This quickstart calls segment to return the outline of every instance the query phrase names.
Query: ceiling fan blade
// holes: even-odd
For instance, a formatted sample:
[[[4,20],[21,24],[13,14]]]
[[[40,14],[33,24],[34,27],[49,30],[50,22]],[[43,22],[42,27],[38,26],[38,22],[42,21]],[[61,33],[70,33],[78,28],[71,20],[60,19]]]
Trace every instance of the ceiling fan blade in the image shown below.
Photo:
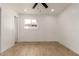
[[[40,3],[46,8],[48,8],[47,4],[45,3]]]
[[[37,5],[38,3],[35,3],[33,7],[33,10]]]

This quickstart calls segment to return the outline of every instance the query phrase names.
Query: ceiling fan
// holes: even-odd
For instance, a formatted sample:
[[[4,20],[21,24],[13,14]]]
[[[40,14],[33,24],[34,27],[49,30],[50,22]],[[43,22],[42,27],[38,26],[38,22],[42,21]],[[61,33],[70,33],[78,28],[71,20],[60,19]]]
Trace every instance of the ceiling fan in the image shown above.
[[[48,8],[47,4],[45,3],[40,3],[46,8]],[[33,9],[39,4],[37,3],[36,2],[32,8]]]

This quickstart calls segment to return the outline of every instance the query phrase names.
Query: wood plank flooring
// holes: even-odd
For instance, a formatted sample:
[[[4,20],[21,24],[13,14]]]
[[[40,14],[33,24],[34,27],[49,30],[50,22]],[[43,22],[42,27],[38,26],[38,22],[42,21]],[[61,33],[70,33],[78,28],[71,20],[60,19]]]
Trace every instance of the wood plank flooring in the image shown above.
[[[31,42],[27,43],[16,43],[15,46],[9,49],[1,54],[3,56],[77,56],[79,55],[75,53],[62,45],[60,43],[56,42]]]

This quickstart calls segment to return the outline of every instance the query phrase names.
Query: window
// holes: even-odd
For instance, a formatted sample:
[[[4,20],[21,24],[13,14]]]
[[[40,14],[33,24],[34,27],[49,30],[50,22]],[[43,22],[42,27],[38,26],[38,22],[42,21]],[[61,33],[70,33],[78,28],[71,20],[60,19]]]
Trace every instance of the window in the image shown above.
[[[37,27],[37,20],[35,19],[24,19],[24,29],[35,28]]]

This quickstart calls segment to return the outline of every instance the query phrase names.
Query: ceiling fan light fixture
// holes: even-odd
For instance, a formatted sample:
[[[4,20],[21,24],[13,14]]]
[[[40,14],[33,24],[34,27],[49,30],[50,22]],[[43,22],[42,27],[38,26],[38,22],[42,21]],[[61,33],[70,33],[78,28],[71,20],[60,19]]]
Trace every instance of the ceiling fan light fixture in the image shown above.
[[[40,3],[46,8],[48,8],[48,5],[45,3]],[[32,8],[33,9],[39,4],[37,3],[35,3]]]

